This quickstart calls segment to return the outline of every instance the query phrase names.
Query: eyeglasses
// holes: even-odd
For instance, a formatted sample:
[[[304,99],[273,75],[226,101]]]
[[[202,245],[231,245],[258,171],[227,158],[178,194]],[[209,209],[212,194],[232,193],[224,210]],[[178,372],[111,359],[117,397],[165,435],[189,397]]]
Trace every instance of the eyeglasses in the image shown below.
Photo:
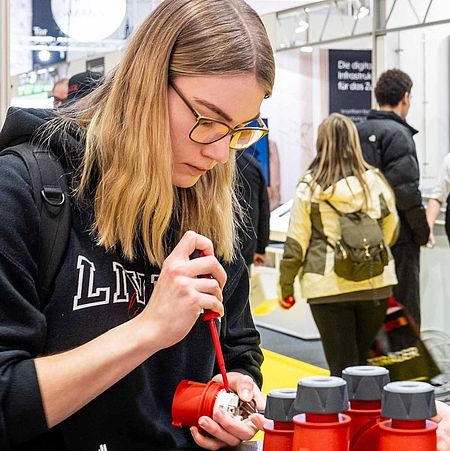
[[[240,124],[233,128],[229,127],[226,123],[200,115],[173,83],[171,85],[174,90],[190,110],[196,119],[196,122],[190,131],[189,138],[193,141],[200,144],[211,144],[231,134],[230,148],[234,150],[242,150],[247,148],[254,144],[263,137],[268,134],[269,130],[259,115],[249,121]],[[254,121],[260,126],[245,126]]]

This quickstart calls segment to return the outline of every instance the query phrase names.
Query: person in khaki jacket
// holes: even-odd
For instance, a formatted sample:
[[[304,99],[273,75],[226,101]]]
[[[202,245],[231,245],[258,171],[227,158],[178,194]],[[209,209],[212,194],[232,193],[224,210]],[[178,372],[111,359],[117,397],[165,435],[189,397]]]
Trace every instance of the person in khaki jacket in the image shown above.
[[[317,155],[306,174],[297,185],[296,194],[291,212],[290,223],[280,268],[281,305],[285,308],[291,307],[295,301],[293,297],[294,278],[299,275],[302,296],[307,299],[321,336],[325,354],[332,375],[340,376],[343,369],[348,366],[366,363],[366,357],[376,334],[383,322],[392,288],[397,282],[394,263],[389,247],[393,244],[398,234],[398,220],[393,193],[381,173],[364,162],[356,128],[351,120],[339,114],[331,114],[319,127],[317,143]],[[378,220],[388,252],[389,259],[381,274],[358,282],[338,277],[334,270],[334,246],[341,235],[339,214],[362,211],[370,217]]]

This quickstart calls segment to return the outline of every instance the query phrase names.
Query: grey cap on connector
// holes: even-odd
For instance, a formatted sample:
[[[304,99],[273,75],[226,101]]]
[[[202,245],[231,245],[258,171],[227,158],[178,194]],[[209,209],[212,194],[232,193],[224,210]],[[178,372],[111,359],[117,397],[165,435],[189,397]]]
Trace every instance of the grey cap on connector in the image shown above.
[[[382,401],[382,410],[381,415],[386,418],[401,420],[423,420],[428,419],[436,415],[436,409],[434,392],[434,388],[429,384],[424,382],[410,381],[404,381],[400,382],[393,382],[388,384],[384,387]]]
[[[296,414],[301,413],[331,414],[346,411],[348,408],[348,397],[346,383],[342,378],[331,376],[316,376],[302,379],[298,384],[297,393],[293,408]]]
[[[353,366],[347,368],[342,371],[342,377],[347,383],[348,395],[350,400],[365,401],[377,401],[382,399],[383,389],[384,386],[389,383],[389,372],[386,368],[375,366]]]
[[[280,422],[291,422],[294,415],[292,407],[296,396],[296,389],[287,388],[285,389],[279,389],[273,390],[268,393],[267,398],[264,416],[269,419]]]

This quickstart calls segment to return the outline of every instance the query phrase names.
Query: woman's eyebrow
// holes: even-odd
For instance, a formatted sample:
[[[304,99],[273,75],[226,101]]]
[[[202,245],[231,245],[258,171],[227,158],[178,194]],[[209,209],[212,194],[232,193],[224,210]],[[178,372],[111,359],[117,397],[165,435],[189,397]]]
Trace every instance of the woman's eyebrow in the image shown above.
[[[228,122],[233,122],[233,119],[221,109],[217,106],[205,100],[195,97],[194,96],[194,100],[198,103],[204,106],[210,110],[214,112],[220,116]]]

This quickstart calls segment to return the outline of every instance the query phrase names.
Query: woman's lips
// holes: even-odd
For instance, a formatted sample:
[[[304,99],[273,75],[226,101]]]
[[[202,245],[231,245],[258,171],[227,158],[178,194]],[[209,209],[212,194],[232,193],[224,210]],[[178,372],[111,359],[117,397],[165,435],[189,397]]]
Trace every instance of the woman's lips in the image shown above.
[[[187,163],[185,164],[189,171],[189,172],[194,174],[195,175],[201,175],[207,172],[210,169],[207,169],[201,168]]]

